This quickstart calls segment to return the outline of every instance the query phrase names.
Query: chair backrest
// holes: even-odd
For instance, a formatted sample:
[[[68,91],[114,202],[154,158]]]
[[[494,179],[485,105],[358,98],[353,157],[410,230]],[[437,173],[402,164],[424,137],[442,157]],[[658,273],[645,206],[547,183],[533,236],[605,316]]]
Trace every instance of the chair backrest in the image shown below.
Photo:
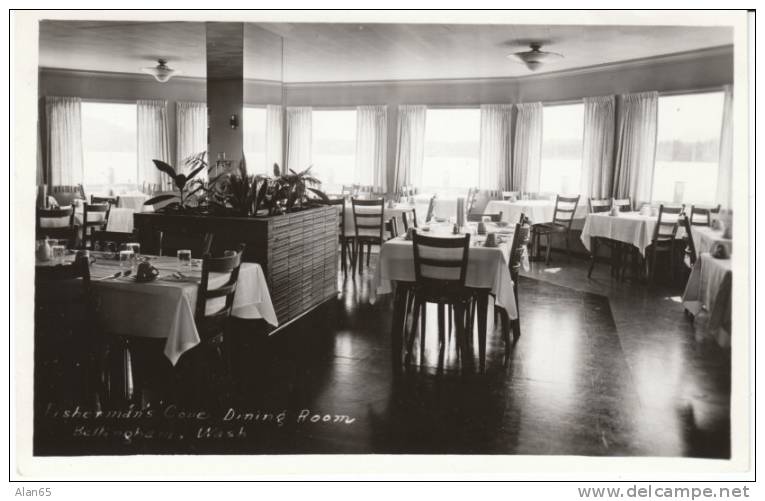
[[[56,199],[60,206],[64,206],[73,205],[75,199],[87,200],[82,185],[57,185],[51,187],[49,194]]]
[[[470,241],[470,233],[460,237],[436,237],[424,236],[415,231],[413,238],[413,246],[415,275],[418,285],[429,287],[445,288],[464,287],[465,283]]]
[[[236,251],[227,251],[223,257],[213,257],[208,254],[203,257],[201,281],[199,285],[195,313],[195,319],[201,335],[212,333],[216,334],[223,331],[230,316],[237,285],[244,245],[240,245]],[[216,288],[210,288],[210,273],[223,274],[229,274],[224,283]],[[209,301],[224,298],[222,306],[218,309],[211,310]],[[218,305],[212,304],[213,308]]]
[[[509,262],[509,268],[513,282],[517,281],[517,277],[519,273],[523,256],[530,240],[531,226],[526,223],[516,224],[510,251]]]
[[[699,207],[692,205],[691,206],[688,217],[691,226],[711,226],[711,209]]]
[[[510,200],[514,198],[517,199],[519,198],[519,192],[517,191],[502,191],[501,193],[503,201],[504,200]]]
[[[404,229],[405,233],[410,228],[417,228],[417,222],[416,211],[413,207],[411,210],[404,211],[402,214],[402,218]]]
[[[521,212],[519,219],[518,224],[531,224],[531,222],[523,212]]]
[[[83,226],[96,225],[105,226],[108,219],[109,212],[111,208],[111,203],[105,203],[93,204],[83,203]],[[97,218],[89,217],[96,213],[101,215],[103,217]]]
[[[686,247],[685,251],[689,258],[690,264],[693,265],[697,259],[697,255],[695,247],[695,243],[693,239],[690,218],[686,213],[681,218],[682,223],[685,231]]]
[[[608,199],[598,199],[590,197],[588,200],[589,209],[589,213],[596,213],[609,212],[611,205],[611,201]]]
[[[118,206],[118,197],[109,197],[111,196],[103,197],[92,195],[91,194],[90,201],[91,204],[108,204],[113,207]]]
[[[715,214],[719,214],[721,210],[721,204],[718,204],[717,206],[710,209],[710,213]]]
[[[470,214],[473,210],[476,199],[476,197],[478,190],[477,188],[469,188],[465,204],[466,210],[466,214]]]
[[[399,234],[397,221],[395,217],[392,217],[385,222],[385,230],[388,234],[391,239],[396,238]]]
[[[345,237],[345,202],[345,198],[339,198],[337,199],[331,199],[325,204],[329,205],[339,207],[339,216],[338,220],[339,228],[339,234],[341,237]]]
[[[488,190],[477,190],[477,189],[473,191],[472,198],[468,211],[467,210],[467,215],[482,215],[491,200],[491,192]]]
[[[434,211],[435,200],[435,196],[434,196],[430,198],[425,221],[427,223],[431,221],[433,217]]]
[[[674,240],[677,232],[680,214],[684,211],[684,206],[665,206],[662,204],[659,208],[657,223],[654,229],[653,237],[653,241],[669,241]]]
[[[95,250],[99,250],[113,252],[119,251],[124,244],[137,241],[137,237],[134,233],[107,231],[94,231],[91,236],[92,248]]]
[[[501,200],[503,199],[502,192],[503,191],[497,190],[487,190],[489,200]]]
[[[356,198],[352,198],[352,205],[355,229],[356,238],[377,239],[381,243],[383,240],[384,224],[383,220],[384,216],[384,199],[374,200],[360,200]]]
[[[567,197],[559,195],[556,195],[555,207],[553,217],[553,223],[566,226],[570,229],[575,215],[576,209],[580,198],[580,194],[574,197]]]
[[[77,236],[77,229],[74,225],[74,209],[70,207],[55,209],[37,209],[36,214],[36,239],[50,238],[61,239],[68,239],[71,247],[76,244]]]
[[[633,209],[632,201],[630,197],[626,197],[628,198],[620,199],[612,198],[611,207],[618,207],[620,212],[631,212]]]

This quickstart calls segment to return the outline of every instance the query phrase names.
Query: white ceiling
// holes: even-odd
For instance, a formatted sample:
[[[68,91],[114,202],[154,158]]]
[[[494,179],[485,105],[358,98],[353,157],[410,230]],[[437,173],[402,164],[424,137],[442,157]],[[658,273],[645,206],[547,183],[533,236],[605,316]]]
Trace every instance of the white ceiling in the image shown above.
[[[525,49],[529,40],[546,42],[543,48],[564,54],[563,59],[542,67],[537,73],[585,67],[721,46],[732,44],[732,29],[723,27],[479,25],[413,24],[265,23],[245,25],[245,78],[290,82],[365,81],[389,80],[511,77],[531,74],[523,65],[506,58],[507,54]],[[180,70],[187,76],[205,77],[205,23],[170,22],[43,21],[40,28],[40,66],[95,71],[139,73],[141,67],[154,65],[158,57],[167,57],[170,66]],[[281,60],[285,63],[282,78]]]

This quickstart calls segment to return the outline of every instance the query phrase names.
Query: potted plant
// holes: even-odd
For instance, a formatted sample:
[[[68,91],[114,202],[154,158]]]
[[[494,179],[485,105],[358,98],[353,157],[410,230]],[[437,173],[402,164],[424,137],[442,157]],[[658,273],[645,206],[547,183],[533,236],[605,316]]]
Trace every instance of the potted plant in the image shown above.
[[[164,161],[156,159],[152,160],[157,169],[166,174],[171,178],[176,189],[176,192],[162,194],[145,201],[143,205],[153,205],[162,202],[174,200],[160,210],[167,212],[176,211],[180,212],[187,211],[193,207],[188,203],[194,199],[194,195],[206,189],[204,183],[200,182],[192,182],[193,179],[209,166],[205,160],[206,152],[201,152],[191,156],[184,160],[185,165],[189,168],[189,174],[177,173],[175,169]]]

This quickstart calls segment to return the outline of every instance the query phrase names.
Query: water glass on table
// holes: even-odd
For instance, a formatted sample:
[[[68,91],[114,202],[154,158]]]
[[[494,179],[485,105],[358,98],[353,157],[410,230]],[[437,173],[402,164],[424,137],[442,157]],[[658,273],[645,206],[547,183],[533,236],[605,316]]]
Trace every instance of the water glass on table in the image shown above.
[[[51,245],[51,257],[54,265],[59,265],[63,264],[64,258],[66,251],[66,245],[57,244]]]
[[[119,253],[119,260],[120,270],[124,272],[132,269],[134,264],[135,253],[131,250],[121,250]]]
[[[179,272],[186,271],[190,270],[192,261],[191,256],[191,250],[186,249],[182,249],[177,251],[177,264]]]

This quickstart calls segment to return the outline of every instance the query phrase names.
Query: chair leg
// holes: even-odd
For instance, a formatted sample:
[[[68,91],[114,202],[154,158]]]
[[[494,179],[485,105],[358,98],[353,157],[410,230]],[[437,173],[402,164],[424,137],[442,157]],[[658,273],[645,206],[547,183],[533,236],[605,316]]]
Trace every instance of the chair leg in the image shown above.
[[[360,274],[362,273],[364,254],[364,245],[363,243],[359,243],[357,244],[356,259],[358,263],[358,273]]]
[[[546,238],[546,250],[545,265],[549,265],[551,250],[552,233],[547,233]]]
[[[367,245],[367,255],[366,260],[367,258],[366,265],[368,269],[370,265],[371,247],[371,243],[370,243],[368,244]]]
[[[459,302],[454,304],[455,321],[458,343],[460,347],[461,360],[464,368],[472,365],[472,357],[470,353],[467,337],[466,328],[466,307],[463,303]]]
[[[649,284],[653,284],[655,274],[656,264],[656,250],[654,246],[651,251],[651,254],[649,266]]]
[[[420,311],[421,302],[415,298],[414,303],[412,317],[412,322],[407,343],[406,353],[405,358],[406,364],[409,364],[411,361],[415,337],[418,325],[418,318]]]
[[[427,303],[423,301],[421,306],[420,321],[420,363],[422,364],[424,357],[425,346],[426,326],[427,307]]]
[[[437,307],[438,311],[438,324],[439,346],[439,351],[443,350],[445,345],[445,317],[444,319],[445,311],[445,304],[439,303]]]
[[[598,245],[599,240],[597,238],[593,238],[591,242],[591,247],[592,249],[591,254],[590,265],[588,271],[587,277],[591,279],[591,275],[594,268]]]
[[[488,293],[481,293],[477,299],[478,331],[479,357],[479,366],[481,371],[485,370],[487,328],[488,300]]]
[[[347,255],[346,250],[346,244],[345,242],[341,240],[340,244],[341,248],[341,269],[344,276],[345,276],[347,272],[346,263],[346,259]]]

